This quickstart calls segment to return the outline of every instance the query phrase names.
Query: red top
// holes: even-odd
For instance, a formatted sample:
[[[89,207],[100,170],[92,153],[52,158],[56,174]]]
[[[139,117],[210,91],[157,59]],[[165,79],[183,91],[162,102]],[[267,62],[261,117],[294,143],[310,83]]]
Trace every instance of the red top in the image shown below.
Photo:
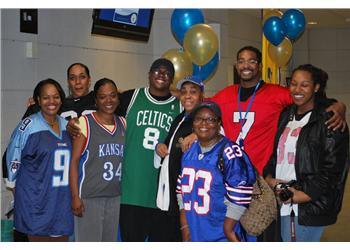
[[[272,84],[264,84],[256,93],[256,94],[248,114],[246,114],[246,109],[249,103],[251,96],[244,102],[241,101],[242,114],[241,115],[245,120],[243,127],[244,147],[252,162],[260,174],[271,156],[273,149],[274,139],[277,129],[278,121],[281,111],[287,106],[293,103],[292,99],[287,88]],[[238,95],[239,83],[225,88],[209,99],[214,101],[220,106],[222,113],[222,120],[226,136],[232,140],[238,142],[238,137],[241,127],[239,120],[240,117],[238,107]]]

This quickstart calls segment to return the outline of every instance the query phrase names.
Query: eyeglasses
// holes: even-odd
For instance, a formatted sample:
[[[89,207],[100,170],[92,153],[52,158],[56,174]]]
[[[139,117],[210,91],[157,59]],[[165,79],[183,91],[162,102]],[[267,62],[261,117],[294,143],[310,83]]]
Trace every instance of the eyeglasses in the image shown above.
[[[159,76],[162,75],[166,78],[171,78],[171,74],[167,71],[163,71],[155,70],[152,72],[155,76]]]
[[[244,65],[246,63],[249,65],[253,65],[251,66],[258,64],[258,61],[254,59],[245,60],[241,59],[240,58],[237,62],[238,65]]]
[[[217,118],[213,117],[209,117],[205,118],[197,116],[195,116],[193,121],[195,124],[199,124],[203,122],[204,122],[210,125],[214,125],[218,120]]]

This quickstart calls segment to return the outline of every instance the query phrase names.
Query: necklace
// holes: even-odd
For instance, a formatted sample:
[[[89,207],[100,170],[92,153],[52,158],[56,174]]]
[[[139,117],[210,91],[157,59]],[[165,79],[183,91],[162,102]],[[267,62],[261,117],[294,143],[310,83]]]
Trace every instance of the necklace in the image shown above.
[[[52,128],[58,123],[57,119],[54,120],[56,121],[50,122],[46,120],[47,124]]]

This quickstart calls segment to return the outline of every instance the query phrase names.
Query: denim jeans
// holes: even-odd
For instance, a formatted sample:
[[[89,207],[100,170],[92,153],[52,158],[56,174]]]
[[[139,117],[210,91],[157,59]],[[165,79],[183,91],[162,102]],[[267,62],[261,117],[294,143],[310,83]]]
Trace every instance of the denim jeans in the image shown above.
[[[296,239],[297,242],[319,242],[323,233],[324,229],[324,226],[307,226],[299,225],[298,222],[298,218],[297,215],[294,219],[295,223]],[[291,240],[290,223],[290,216],[281,216],[281,232],[282,240],[285,242],[290,242]]]

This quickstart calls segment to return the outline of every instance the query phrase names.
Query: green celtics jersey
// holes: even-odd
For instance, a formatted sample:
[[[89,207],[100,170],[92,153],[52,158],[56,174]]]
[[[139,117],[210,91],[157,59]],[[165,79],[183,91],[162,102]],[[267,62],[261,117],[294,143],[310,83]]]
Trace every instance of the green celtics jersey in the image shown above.
[[[153,160],[155,147],[159,142],[163,142],[175,117],[181,112],[181,106],[179,101],[174,96],[164,101],[157,101],[151,96],[148,87],[135,90],[126,113],[127,128],[122,175],[122,190],[121,203],[125,204],[145,207],[156,208],[156,198],[158,186],[158,178],[159,170],[154,167]]]

